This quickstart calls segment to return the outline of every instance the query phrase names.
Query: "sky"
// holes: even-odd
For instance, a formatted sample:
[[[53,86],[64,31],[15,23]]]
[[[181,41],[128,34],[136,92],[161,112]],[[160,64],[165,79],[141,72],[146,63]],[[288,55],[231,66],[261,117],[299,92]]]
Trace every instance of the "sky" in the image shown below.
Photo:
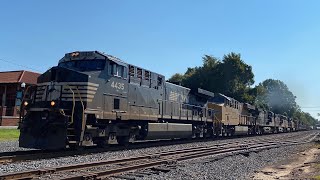
[[[31,0],[27,1],[3,0],[0,4],[0,71],[22,70],[20,69],[42,72],[57,64],[59,59],[63,57],[65,53],[82,50],[98,50],[115,56],[129,63],[137,65],[164,75],[168,78],[175,73],[184,73],[188,67],[201,66],[204,54],[212,55],[221,59],[223,55],[232,52],[240,53],[243,60],[252,67],[255,75],[255,85],[269,78],[283,80],[297,97],[297,101],[304,111],[309,112],[315,117],[320,113],[320,82],[320,64],[318,52],[320,48],[320,1],[316,0],[271,0],[249,1],[227,0],[223,1],[211,0],[194,1],[190,0],[138,0],[134,1],[124,0],[99,0],[93,1],[71,0],[66,1],[62,0],[51,1]]]

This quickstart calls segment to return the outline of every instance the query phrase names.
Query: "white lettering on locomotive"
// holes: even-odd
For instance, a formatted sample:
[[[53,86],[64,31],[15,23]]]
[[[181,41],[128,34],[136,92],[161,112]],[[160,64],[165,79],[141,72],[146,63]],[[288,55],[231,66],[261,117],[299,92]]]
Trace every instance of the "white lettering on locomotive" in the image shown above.
[[[170,101],[179,102],[185,102],[187,98],[187,96],[174,91],[170,91],[169,98]]]
[[[124,83],[114,82],[114,80],[111,84],[111,87],[116,89],[123,90],[124,90]]]

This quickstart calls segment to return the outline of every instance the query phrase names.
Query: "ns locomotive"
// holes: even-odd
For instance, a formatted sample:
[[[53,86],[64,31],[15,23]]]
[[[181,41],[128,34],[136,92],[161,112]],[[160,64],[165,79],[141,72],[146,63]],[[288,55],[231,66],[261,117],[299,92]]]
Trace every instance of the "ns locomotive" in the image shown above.
[[[163,75],[126,63],[116,57],[97,51],[80,51],[66,54],[59,62],[57,66],[51,68],[39,77],[34,95],[28,102],[25,109],[27,113],[19,124],[20,131],[19,146],[26,148],[49,149],[59,149],[69,147],[92,146],[104,146],[108,144],[126,144],[137,140],[175,138],[201,138],[217,136],[228,136],[246,134],[253,134],[272,133],[297,130],[297,124],[292,120],[282,116],[260,110],[248,104],[244,104],[222,94],[216,94],[199,88],[196,92],[184,87],[167,82]]]

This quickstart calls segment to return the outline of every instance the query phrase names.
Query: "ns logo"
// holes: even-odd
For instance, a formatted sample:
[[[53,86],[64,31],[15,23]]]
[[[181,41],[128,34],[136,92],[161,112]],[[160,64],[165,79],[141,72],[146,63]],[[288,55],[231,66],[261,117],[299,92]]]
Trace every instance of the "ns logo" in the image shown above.
[[[187,96],[174,91],[170,91],[169,95],[169,99],[170,101],[179,102],[185,102],[187,100]]]

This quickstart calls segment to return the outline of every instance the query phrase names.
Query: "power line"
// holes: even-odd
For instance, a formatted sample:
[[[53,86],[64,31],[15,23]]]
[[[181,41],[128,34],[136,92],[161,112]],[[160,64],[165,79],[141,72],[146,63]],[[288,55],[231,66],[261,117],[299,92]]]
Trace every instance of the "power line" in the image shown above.
[[[11,64],[22,67],[26,69],[32,70],[37,72],[41,72],[41,70],[33,68],[23,65],[13,62],[3,59],[0,58],[0,62],[1,61]]]

